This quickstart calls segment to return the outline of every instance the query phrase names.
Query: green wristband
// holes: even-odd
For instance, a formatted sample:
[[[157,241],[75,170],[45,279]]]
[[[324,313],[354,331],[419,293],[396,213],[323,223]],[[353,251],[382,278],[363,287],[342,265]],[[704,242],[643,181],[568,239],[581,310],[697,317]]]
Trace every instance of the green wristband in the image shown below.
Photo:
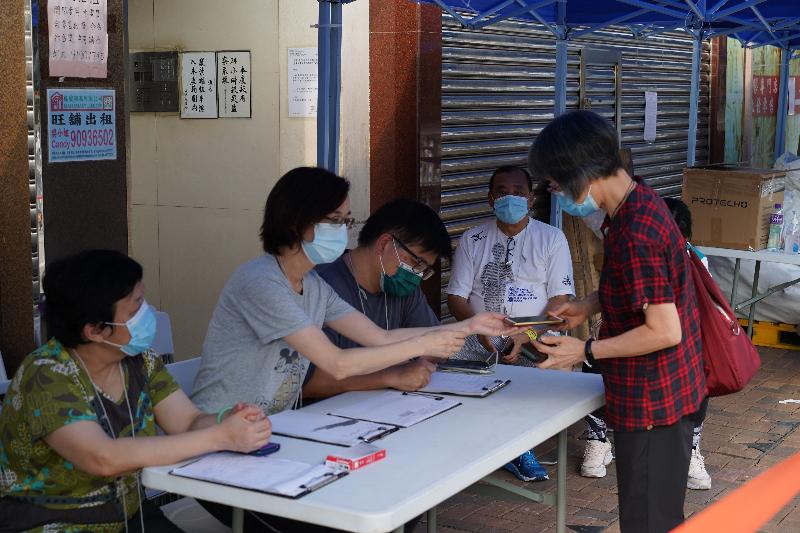
[[[222,420],[226,413],[227,413],[233,409],[233,407],[229,406],[219,411],[219,412],[216,417],[216,420],[217,424],[221,424]]]

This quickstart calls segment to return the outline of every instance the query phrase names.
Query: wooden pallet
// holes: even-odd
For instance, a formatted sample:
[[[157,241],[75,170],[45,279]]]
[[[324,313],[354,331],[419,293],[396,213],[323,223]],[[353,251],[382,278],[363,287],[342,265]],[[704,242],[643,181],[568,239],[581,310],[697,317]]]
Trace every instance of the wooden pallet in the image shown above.
[[[753,335],[752,340],[754,345],[765,347],[800,351],[800,338],[797,325],[759,321],[754,321],[753,328]],[[745,319],[740,319],[741,326],[746,327],[749,322]]]

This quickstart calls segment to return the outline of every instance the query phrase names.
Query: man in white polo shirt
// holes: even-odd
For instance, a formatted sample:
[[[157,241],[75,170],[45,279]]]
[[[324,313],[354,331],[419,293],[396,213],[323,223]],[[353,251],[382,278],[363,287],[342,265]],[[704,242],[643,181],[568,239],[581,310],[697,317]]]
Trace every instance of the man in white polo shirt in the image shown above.
[[[552,306],[569,299],[575,293],[572,278],[572,262],[566,237],[561,230],[531,218],[529,214],[533,202],[532,181],[527,171],[516,166],[504,166],[496,169],[490,180],[488,200],[497,218],[466,231],[461,238],[453,260],[448,290],[448,304],[451,314],[460,321],[482,311],[495,311],[518,317],[542,315]],[[547,474],[530,450],[505,467],[523,481],[547,479]],[[520,349],[528,340],[524,334],[514,338],[514,348],[502,362],[533,365],[528,359],[520,357]],[[489,351],[502,349],[505,341],[499,338],[479,338],[480,344]]]

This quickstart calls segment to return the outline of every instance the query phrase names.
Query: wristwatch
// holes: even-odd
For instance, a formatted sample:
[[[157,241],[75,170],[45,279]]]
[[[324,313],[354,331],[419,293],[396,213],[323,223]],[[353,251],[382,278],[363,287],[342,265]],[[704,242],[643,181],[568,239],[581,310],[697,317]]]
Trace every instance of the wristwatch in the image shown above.
[[[596,362],[595,358],[592,351],[592,344],[595,339],[590,337],[585,344],[584,352],[586,360],[586,363],[589,367],[593,367]]]

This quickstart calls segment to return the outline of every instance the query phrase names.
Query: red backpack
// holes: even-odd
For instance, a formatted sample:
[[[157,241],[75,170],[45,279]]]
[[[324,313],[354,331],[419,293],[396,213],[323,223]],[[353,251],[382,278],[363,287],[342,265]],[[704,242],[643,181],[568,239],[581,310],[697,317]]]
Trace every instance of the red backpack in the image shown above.
[[[760,367],[760,357],[747,334],[741,327],[734,313],[715,282],[699,258],[695,253],[689,253],[692,277],[696,289],[698,309],[700,316],[703,356],[708,393],[711,397],[724,395],[740,391],[748,384]]]

